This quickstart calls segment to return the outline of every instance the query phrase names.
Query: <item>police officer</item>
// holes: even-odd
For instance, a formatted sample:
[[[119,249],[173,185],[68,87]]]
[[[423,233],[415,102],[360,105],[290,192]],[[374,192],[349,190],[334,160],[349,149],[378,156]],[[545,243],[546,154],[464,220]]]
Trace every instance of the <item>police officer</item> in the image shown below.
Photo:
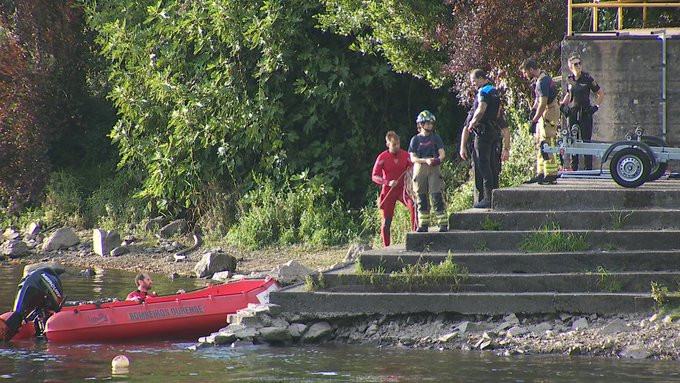
[[[572,74],[567,77],[567,91],[561,103],[561,110],[567,117],[570,129],[576,123],[579,127],[579,131],[580,139],[588,143],[592,138],[593,114],[597,112],[604,98],[604,92],[598,84],[589,73],[583,71],[582,60],[578,55],[572,55],[568,60],[568,67]],[[578,170],[579,166],[579,155],[571,155],[571,170]],[[584,156],[585,164],[585,170],[592,170],[592,156],[588,155]],[[591,92],[596,94],[596,102],[591,106],[590,97]]]
[[[479,68],[470,72],[470,81],[478,88],[474,106],[472,110],[472,114],[462,132],[459,154],[463,159],[468,159],[467,145],[470,133],[474,135],[474,143],[472,153],[474,178],[476,187],[474,208],[490,208],[492,200],[492,190],[499,187],[500,161],[509,159],[510,135],[506,124],[500,124],[500,96],[498,90],[490,83],[487,73]],[[504,137],[501,141],[501,131]]]
[[[555,184],[558,177],[558,162],[555,154],[547,154],[542,152],[542,144],[546,143],[552,146],[554,145],[557,132],[557,126],[560,115],[560,111],[557,98],[557,91],[553,78],[539,68],[538,63],[532,59],[528,59],[523,62],[519,68],[525,77],[530,80],[535,80],[535,89],[534,87],[535,99],[532,108],[535,112],[533,113],[529,122],[530,128],[535,130],[534,136],[537,149],[537,163],[536,167],[537,175],[526,183],[538,182],[540,184]]]

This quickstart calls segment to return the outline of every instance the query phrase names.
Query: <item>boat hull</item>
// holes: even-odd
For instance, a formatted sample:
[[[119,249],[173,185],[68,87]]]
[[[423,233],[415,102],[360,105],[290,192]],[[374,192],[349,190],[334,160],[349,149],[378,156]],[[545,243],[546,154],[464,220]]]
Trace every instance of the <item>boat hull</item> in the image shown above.
[[[94,304],[65,307],[47,320],[45,331],[47,339],[54,342],[104,342],[146,339],[189,339],[208,334],[226,326],[227,315],[234,313],[250,304],[267,303],[269,292],[279,289],[273,278],[264,280],[247,280],[215,286],[183,294],[151,298],[142,303],[128,301],[107,303],[99,305]]]

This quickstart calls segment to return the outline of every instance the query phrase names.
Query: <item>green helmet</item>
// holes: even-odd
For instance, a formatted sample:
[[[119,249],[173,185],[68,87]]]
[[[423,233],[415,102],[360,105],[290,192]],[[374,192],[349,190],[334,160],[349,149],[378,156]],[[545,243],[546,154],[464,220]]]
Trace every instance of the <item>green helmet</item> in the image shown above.
[[[435,116],[431,112],[427,110],[424,110],[418,114],[416,121],[416,123],[430,122],[434,123],[436,120]]]

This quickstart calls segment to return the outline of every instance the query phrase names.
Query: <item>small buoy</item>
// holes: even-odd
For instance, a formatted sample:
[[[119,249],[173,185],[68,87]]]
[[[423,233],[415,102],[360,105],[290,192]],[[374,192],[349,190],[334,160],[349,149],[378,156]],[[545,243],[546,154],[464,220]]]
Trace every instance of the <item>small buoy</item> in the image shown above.
[[[129,366],[129,359],[124,355],[117,355],[119,356],[114,357],[112,361],[112,368],[115,369],[127,369]]]

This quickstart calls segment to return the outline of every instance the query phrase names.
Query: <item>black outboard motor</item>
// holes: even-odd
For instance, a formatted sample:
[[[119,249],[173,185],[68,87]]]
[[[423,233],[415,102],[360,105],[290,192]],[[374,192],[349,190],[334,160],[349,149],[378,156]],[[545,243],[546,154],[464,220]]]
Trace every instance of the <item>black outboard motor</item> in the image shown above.
[[[62,288],[61,282],[56,271],[48,267],[36,269],[29,274],[20,281],[12,315],[6,321],[0,320],[0,339],[7,341],[14,337],[24,322],[34,320],[36,325],[36,333],[42,334],[45,323],[51,314],[60,310],[65,299]]]

